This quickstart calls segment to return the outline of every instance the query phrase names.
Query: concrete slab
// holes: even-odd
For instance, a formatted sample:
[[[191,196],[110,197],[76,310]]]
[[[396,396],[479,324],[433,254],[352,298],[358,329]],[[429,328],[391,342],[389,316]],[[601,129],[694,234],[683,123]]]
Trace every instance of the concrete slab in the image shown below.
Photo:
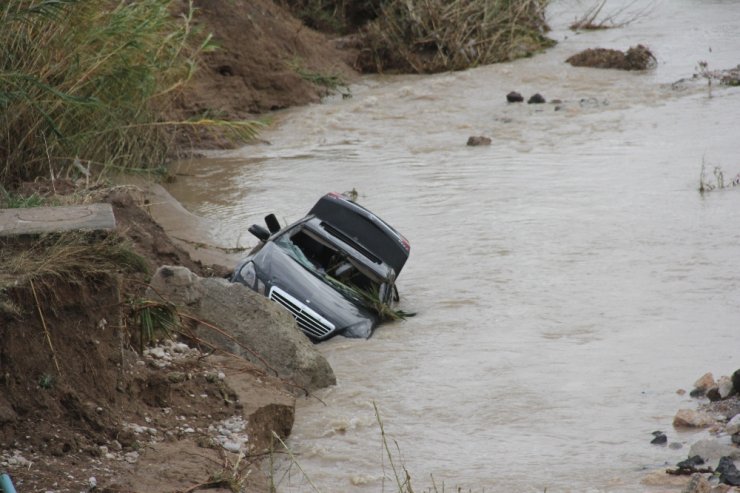
[[[69,206],[7,209],[0,209],[0,237],[27,235],[36,235],[48,233],[75,231],[109,231],[115,229],[116,223],[111,205],[106,203],[98,203],[94,204]]]
[[[206,265],[219,265],[230,272],[258,241],[245,231],[244,237],[251,245],[230,245],[223,242],[223,235],[216,234],[224,228],[217,219],[200,217],[187,210],[161,185],[137,179],[131,175],[125,175],[125,184],[134,185],[142,193],[142,197],[148,200],[147,210],[156,222],[160,224],[168,235],[177,245],[186,250],[193,260],[199,261]]]

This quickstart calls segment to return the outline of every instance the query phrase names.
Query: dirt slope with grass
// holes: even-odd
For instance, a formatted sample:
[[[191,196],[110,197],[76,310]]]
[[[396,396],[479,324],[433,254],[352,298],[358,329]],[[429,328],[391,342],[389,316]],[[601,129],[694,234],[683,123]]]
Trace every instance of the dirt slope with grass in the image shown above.
[[[0,355],[0,469],[10,473],[18,491],[58,491],[159,492],[184,491],[198,484],[223,491],[265,491],[266,478],[258,469],[259,457],[270,447],[273,429],[282,439],[290,434],[294,415],[295,391],[262,370],[239,358],[208,355],[190,344],[167,342],[143,352],[136,309],[147,286],[150,273],[160,265],[183,265],[203,276],[218,275],[222,269],[193,261],[146,212],[135,188],[119,187],[111,190],[89,191],[74,197],[54,196],[55,201],[104,201],[112,204],[118,226],[114,236],[77,234],[39,238],[0,238]]]

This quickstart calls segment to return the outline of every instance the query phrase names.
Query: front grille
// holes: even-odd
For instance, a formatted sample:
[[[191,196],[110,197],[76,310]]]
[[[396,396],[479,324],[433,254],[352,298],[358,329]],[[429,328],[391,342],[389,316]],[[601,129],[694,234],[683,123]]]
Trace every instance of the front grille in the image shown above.
[[[298,300],[281,289],[273,286],[270,291],[269,298],[286,308],[293,316],[296,320],[298,326],[309,336],[315,338],[324,338],[335,330],[335,326],[327,320]]]

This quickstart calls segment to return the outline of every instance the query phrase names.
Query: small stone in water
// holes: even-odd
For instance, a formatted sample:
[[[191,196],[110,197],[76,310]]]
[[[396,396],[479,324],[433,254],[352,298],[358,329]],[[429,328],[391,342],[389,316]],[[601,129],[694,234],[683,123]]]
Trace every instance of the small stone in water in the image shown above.
[[[487,137],[483,136],[470,136],[467,142],[468,147],[469,146],[473,146],[490,145],[491,143],[491,139]]]
[[[529,103],[527,104],[541,104],[546,102],[545,98],[541,95],[541,94],[537,93],[533,95],[532,95],[527,102]]]
[[[650,442],[651,444],[660,445],[665,445],[667,442],[667,437],[664,433],[660,433],[654,436],[656,437]]]
[[[508,103],[519,102],[523,102],[524,100],[523,96],[519,93],[515,91],[511,91],[511,92],[507,94],[506,98]]]

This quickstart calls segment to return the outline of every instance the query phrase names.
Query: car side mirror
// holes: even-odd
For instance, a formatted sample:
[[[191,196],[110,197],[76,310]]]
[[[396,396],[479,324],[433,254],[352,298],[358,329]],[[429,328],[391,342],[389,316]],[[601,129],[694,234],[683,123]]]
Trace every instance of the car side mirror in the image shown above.
[[[264,242],[270,237],[270,232],[263,227],[254,223],[253,225],[248,228],[248,231],[259,239]]]
[[[271,234],[273,234],[280,231],[281,227],[279,222],[275,215],[271,213],[264,218],[266,224]]]

